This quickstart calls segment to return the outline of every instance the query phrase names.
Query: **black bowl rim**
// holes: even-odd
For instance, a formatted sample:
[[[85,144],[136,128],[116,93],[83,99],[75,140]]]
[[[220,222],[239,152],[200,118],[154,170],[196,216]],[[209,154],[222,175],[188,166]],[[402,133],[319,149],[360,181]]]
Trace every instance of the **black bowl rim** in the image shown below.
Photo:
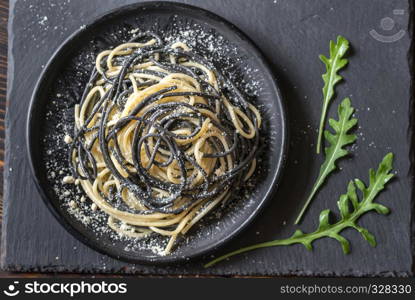
[[[42,71],[33,91],[29,106],[26,125],[26,142],[28,159],[33,181],[43,201],[56,220],[75,238],[90,248],[100,253],[116,259],[131,263],[156,264],[163,264],[184,262],[214,251],[241,233],[255,218],[262,210],[267,202],[271,197],[279,183],[286,161],[288,146],[288,138],[287,117],[285,105],[280,92],[275,75],[261,51],[249,37],[233,24],[222,17],[208,10],[192,5],[174,2],[164,1],[149,1],[131,4],[116,8],[102,14],[96,17],[91,21],[74,32],[59,45],[50,58]],[[268,70],[271,80],[272,86],[276,93],[277,99],[276,104],[278,108],[281,121],[281,148],[278,156],[277,167],[271,182],[263,198],[257,203],[256,207],[249,217],[242,222],[237,229],[232,232],[225,238],[220,239],[208,246],[186,257],[180,256],[162,256],[154,258],[144,257],[135,257],[118,255],[105,250],[99,246],[99,242],[94,243],[69,223],[54,206],[49,198],[44,191],[40,181],[38,172],[35,167],[34,162],[35,156],[32,150],[33,138],[31,134],[33,118],[33,111],[42,83],[47,77],[50,68],[59,57],[61,52],[78,37],[78,35],[92,27],[102,23],[108,18],[111,19],[112,15],[121,14],[133,10],[139,9],[144,7],[149,8],[164,8],[169,7],[185,9],[201,14],[214,21],[222,23],[234,33],[242,40],[249,44],[255,51],[254,55]]]

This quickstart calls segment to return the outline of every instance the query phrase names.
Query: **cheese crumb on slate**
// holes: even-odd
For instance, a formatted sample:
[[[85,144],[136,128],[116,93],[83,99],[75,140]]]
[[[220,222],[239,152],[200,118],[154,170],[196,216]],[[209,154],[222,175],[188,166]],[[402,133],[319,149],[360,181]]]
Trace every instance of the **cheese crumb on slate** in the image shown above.
[[[72,140],[71,136],[67,135],[65,135],[64,140],[65,143],[68,144],[69,144],[73,142],[73,138]]]
[[[73,184],[75,181],[74,177],[72,176],[65,176],[62,181],[64,184]]]

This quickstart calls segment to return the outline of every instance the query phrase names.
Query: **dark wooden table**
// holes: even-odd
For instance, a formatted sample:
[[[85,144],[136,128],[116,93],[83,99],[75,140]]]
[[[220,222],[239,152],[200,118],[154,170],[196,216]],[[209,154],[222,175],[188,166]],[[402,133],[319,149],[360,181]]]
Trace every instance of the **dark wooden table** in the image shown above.
[[[8,10],[9,4],[7,0],[0,0],[0,229],[1,227],[2,216],[3,212],[2,208],[3,200],[3,178],[4,158],[5,120],[7,101],[7,66],[8,36],[7,32],[8,20]],[[7,272],[0,272],[0,277],[6,277],[12,275],[11,273]]]

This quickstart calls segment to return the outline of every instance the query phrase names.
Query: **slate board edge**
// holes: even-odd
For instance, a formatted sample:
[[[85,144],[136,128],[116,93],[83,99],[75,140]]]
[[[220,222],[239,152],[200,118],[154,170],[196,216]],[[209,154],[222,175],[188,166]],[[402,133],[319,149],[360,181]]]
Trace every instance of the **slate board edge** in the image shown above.
[[[410,239],[412,247],[412,272],[411,276],[414,276],[415,272],[415,186],[415,134],[415,93],[415,60],[414,56],[415,50],[415,43],[413,37],[410,44],[408,55],[408,61],[409,67],[411,71],[410,74],[411,78],[410,87],[411,92],[410,105],[410,128],[407,129],[410,131],[408,135],[412,142],[410,148],[410,166],[412,181],[412,200],[411,219],[410,223],[411,229],[411,235]],[[408,0],[410,13],[408,27],[408,32],[410,36],[414,37],[415,33],[415,12],[414,10],[415,4],[412,0]]]
[[[6,257],[6,253],[3,251],[7,233],[6,233],[8,214],[8,205],[7,201],[3,201],[3,217],[0,248],[0,268],[5,271],[26,272],[41,272],[50,273],[54,272],[71,273],[96,273],[107,274],[113,273],[122,274],[163,275],[167,274],[156,274],[152,272],[141,272],[130,268],[110,269],[104,271],[100,269],[89,268],[88,270],[81,268],[71,268],[59,266],[45,267],[23,266],[12,264],[7,264]],[[354,271],[338,273],[330,271],[318,272],[293,270],[286,272],[279,272],[249,273],[248,275],[276,276],[287,275],[310,276],[345,276],[368,277],[405,277],[412,276],[415,272],[415,255],[412,259],[412,272],[380,272],[372,274]],[[7,97],[9,100],[12,93],[11,88],[14,82],[14,59],[12,54],[13,40],[12,22],[14,15],[13,11],[17,0],[10,0],[8,28],[9,35],[8,40],[9,44],[8,51],[8,58]],[[9,153],[10,146],[9,139],[9,135],[10,117],[7,109],[6,113],[5,128],[6,133],[5,146],[4,185],[7,187],[9,171],[8,167],[10,158]],[[411,70],[411,90],[410,109],[415,113],[415,89],[413,68],[415,67],[415,63],[414,59],[411,55],[415,50],[415,44],[412,38],[408,54],[408,63]],[[408,128],[408,138],[412,139],[410,157],[411,173],[407,175],[415,179],[415,134],[413,130],[415,126],[415,116],[411,112],[410,128]],[[411,230],[412,228],[411,243],[413,256],[415,254],[415,201],[412,201]],[[408,25],[408,33],[413,36],[415,29],[415,22],[413,14],[415,4],[408,0],[410,13],[411,14]],[[228,274],[218,275],[214,270],[208,274],[228,277],[234,275],[246,275],[244,274]],[[8,198],[8,189],[4,190],[4,199]],[[413,200],[415,197],[415,189],[412,185],[412,190]],[[197,273],[188,275],[188,276],[197,275]]]
[[[8,186],[9,160],[10,147],[9,138],[10,133],[9,130],[9,112],[6,104],[5,127],[5,155],[3,171],[3,197],[2,201],[3,211],[1,228],[0,249],[0,269],[6,269],[5,263],[7,252],[6,254],[6,249],[5,245],[7,232],[8,202],[4,199],[8,199],[9,189],[4,188]],[[10,0],[9,3],[8,26],[7,25],[8,37],[7,64],[7,97],[6,101],[11,98],[12,87],[14,79],[14,58],[12,53],[13,45],[13,32],[12,28],[14,16],[14,13],[13,13],[16,0]]]

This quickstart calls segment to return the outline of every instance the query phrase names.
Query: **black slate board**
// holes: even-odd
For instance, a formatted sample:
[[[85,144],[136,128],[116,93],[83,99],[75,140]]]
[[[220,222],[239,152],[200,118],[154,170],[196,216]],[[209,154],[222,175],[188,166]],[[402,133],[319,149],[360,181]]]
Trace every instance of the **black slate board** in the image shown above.
[[[318,59],[319,54],[328,52],[328,41],[341,34],[347,37],[353,46],[349,66],[343,73],[346,79],[337,89],[338,97],[350,96],[359,118],[358,141],[351,158],[341,161],[342,172],[330,178],[328,183],[315,200],[301,227],[305,232],[314,229],[319,212],[325,208],[335,209],[337,197],[344,192],[348,179],[358,177],[366,180],[368,167],[375,167],[387,151],[396,153],[395,166],[397,177],[377,199],[391,208],[392,214],[386,217],[370,213],[360,221],[377,237],[378,247],[373,249],[355,232],[345,231],[352,244],[352,254],[344,256],[337,242],[325,239],[315,242],[315,251],[309,252],[299,246],[264,249],[234,258],[213,268],[205,269],[201,266],[208,258],[183,265],[162,267],[127,264],[96,253],[73,238],[55,221],[41,200],[31,180],[26,154],[24,137],[26,113],[32,90],[42,68],[54,50],[72,32],[95,17],[116,7],[137,1],[90,0],[42,1],[11,0],[9,40],[9,70],[5,181],[4,215],[2,228],[1,261],[3,269],[18,271],[109,272],[148,274],[282,275],[291,274],[309,275],[404,276],[412,274],[413,258],[410,227],[411,220],[413,177],[410,169],[412,125],[409,113],[412,109],[411,94],[410,50],[412,33],[409,20],[412,12],[409,1],[360,1],[304,1],[300,0],[238,1],[180,1],[190,4],[198,5],[222,16],[236,25],[256,42],[270,61],[280,83],[290,119],[291,144],[288,164],[279,190],[263,214],[243,234],[218,252],[223,253],[247,244],[287,236],[294,230],[293,221],[313,183],[322,159],[314,154],[314,145],[321,104],[321,75],[325,68]],[[368,32],[373,29],[388,36],[402,29],[405,36],[393,43],[382,43],[372,38]],[[397,22],[392,30],[386,31],[379,27],[380,20],[388,15]],[[404,15],[393,14],[393,9],[403,9]],[[335,116],[336,105],[331,105],[330,116]]]

